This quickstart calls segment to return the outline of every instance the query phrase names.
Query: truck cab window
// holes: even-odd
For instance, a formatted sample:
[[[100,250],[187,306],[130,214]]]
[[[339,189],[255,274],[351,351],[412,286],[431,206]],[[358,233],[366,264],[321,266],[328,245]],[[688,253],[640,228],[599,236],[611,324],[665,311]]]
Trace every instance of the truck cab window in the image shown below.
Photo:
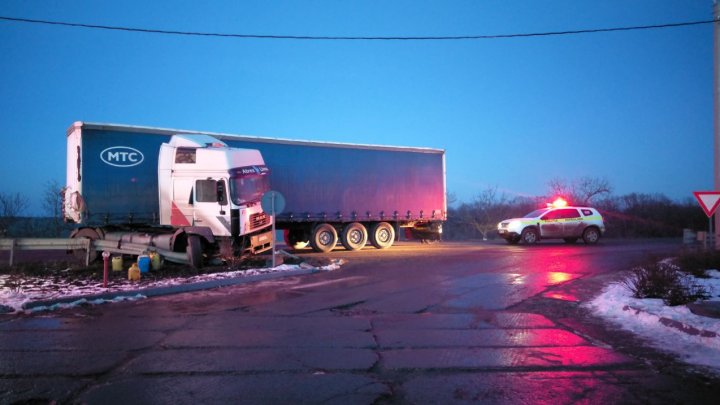
[[[185,164],[189,163],[192,164],[196,163],[196,148],[177,148],[175,158],[175,163],[181,163]]]
[[[195,188],[196,192],[195,194],[196,198],[195,197],[196,202],[217,202],[217,181],[209,179],[207,180],[197,180]]]

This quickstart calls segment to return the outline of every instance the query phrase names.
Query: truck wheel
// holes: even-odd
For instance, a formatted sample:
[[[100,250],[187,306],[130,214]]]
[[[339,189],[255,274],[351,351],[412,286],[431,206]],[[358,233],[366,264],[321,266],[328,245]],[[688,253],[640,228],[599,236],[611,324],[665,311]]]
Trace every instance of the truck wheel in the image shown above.
[[[596,244],[600,238],[600,234],[598,229],[594,227],[590,227],[585,229],[582,236],[583,240],[586,244]]]
[[[332,225],[325,223],[318,224],[313,230],[310,241],[311,246],[316,252],[323,253],[327,253],[333,250],[338,241],[338,236],[336,230]]]
[[[301,230],[284,230],[284,238],[286,245],[290,247],[295,250],[300,250],[305,248],[310,244],[309,239],[305,231]]]
[[[385,249],[390,247],[394,243],[395,235],[395,231],[392,225],[386,222],[381,222],[374,225],[371,230],[370,235],[370,241],[373,246],[379,249]]]
[[[529,244],[533,244],[537,243],[539,239],[537,231],[535,228],[527,228],[522,231],[521,238],[524,243]]]
[[[192,268],[197,269],[202,268],[202,244],[199,235],[188,235],[187,240],[186,253],[188,262]]]
[[[368,235],[367,230],[363,224],[355,222],[350,224],[346,225],[342,232],[341,241],[343,246],[348,250],[359,250],[363,248],[367,243]]]
[[[78,239],[83,238],[92,240],[92,241],[100,239],[98,232],[92,228],[83,228],[78,230],[71,235],[71,238]],[[77,249],[72,251],[73,255],[80,260],[85,260],[87,253],[90,263],[91,263],[98,259],[99,255],[96,250],[91,248],[90,252],[88,253],[83,249]]]

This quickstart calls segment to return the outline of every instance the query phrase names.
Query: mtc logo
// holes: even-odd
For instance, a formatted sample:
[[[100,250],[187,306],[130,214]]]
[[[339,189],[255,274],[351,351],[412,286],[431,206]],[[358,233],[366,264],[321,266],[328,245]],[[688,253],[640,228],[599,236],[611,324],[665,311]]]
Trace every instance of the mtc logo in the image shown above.
[[[115,147],[111,147],[106,149],[101,152],[100,157],[102,161],[109,165],[117,167],[130,167],[138,165],[144,161],[144,155],[140,151],[134,148],[123,146],[117,146]]]

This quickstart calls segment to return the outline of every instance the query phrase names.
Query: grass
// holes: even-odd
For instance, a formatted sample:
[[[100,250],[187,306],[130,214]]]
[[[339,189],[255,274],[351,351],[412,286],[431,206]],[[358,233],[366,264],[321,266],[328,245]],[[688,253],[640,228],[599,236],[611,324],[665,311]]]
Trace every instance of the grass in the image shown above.
[[[87,266],[70,257],[66,259],[47,258],[43,259],[42,255],[37,255],[32,260],[20,261],[9,267],[6,260],[0,261],[0,276],[4,276],[0,282],[0,287],[15,291],[21,287],[22,283],[31,277],[68,281],[93,279],[99,281],[103,279],[104,268],[102,259],[96,261]],[[165,261],[161,269],[143,274],[143,279],[156,280],[171,278],[191,277],[202,274],[252,269],[257,268],[264,268],[270,256],[266,255],[239,258],[234,256],[231,250],[227,248],[221,252],[222,264],[208,265],[198,270],[186,265],[177,264]],[[320,267],[330,264],[330,260],[323,258],[311,258],[289,257],[285,256],[283,263],[288,264],[299,264],[305,262],[315,267]],[[111,278],[117,277],[126,278],[130,264],[136,260],[136,256],[124,255],[124,261],[123,270],[119,272],[109,271]]]

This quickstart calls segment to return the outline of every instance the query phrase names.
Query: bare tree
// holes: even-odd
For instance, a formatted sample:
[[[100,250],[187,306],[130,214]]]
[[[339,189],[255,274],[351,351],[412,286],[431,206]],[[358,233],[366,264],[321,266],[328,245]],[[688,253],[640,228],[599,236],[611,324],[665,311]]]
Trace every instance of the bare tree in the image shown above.
[[[56,180],[51,180],[46,182],[42,198],[42,206],[45,214],[49,219],[49,225],[47,231],[50,236],[59,236],[62,228],[62,193],[63,189]]]
[[[573,205],[590,205],[593,199],[602,196],[607,196],[612,192],[612,188],[608,180],[604,178],[600,178],[585,176],[569,182],[565,179],[557,178],[553,179],[548,182],[548,186],[552,196],[561,196],[569,200]]]
[[[451,192],[447,192],[446,195],[446,202],[447,206],[453,206],[458,200],[458,199],[455,193]]]
[[[19,215],[26,210],[29,204],[29,200],[24,196],[19,193],[12,194],[0,193],[0,236],[7,236],[9,229],[17,220]]]
[[[488,187],[475,197],[471,205],[471,209],[467,212],[468,216],[465,220],[472,225],[476,230],[482,234],[483,240],[487,240],[488,233],[497,229],[498,222],[507,217],[510,208],[509,199],[505,193],[498,193],[497,187]]]

